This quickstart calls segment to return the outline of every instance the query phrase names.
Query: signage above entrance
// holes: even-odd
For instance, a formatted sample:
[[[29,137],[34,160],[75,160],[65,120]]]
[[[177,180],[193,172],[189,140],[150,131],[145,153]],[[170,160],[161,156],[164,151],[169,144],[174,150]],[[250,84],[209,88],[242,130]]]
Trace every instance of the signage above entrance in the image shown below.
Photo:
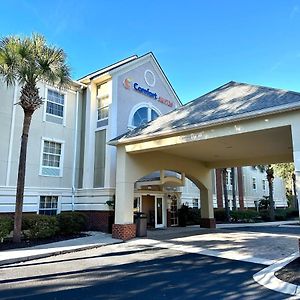
[[[142,94],[157,101],[170,107],[171,107],[175,106],[173,102],[158,95],[154,92],[149,90],[149,88],[146,89],[138,84],[140,83],[134,82],[132,86],[132,80],[129,78],[125,78],[123,82],[124,87],[129,90],[132,89],[137,92]]]

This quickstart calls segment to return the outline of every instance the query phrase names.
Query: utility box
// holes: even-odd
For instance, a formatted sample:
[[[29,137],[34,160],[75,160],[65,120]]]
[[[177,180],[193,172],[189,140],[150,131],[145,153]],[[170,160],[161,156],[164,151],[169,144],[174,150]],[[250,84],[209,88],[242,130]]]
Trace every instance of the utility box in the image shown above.
[[[139,237],[143,237],[147,236],[147,215],[145,213],[139,212],[134,214],[134,219],[136,226],[136,236]]]

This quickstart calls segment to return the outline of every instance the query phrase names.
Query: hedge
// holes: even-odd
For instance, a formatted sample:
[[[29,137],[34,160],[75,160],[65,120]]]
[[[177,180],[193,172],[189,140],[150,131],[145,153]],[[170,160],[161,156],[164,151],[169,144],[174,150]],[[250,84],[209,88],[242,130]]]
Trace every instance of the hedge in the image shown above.
[[[60,233],[64,235],[70,235],[78,233],[87,229],[87,218],[85,214],[78,212],[63,212],[56,216],[57,219]]]
[[[12,218],[5,216],[1,216],[0,219],[0,242],[2,243],[5,237],[8,236],[13,229],[13,222]]]
[[[49,216],[43,215],[30,215],[28,216],[24,216],[22,222],[22,230],[23,234],[26,238],[33,239],[41,239],[50,238],[56,235],[59,229],[58,224],[56,217]]]
[[[230,211],[230,215],[232,219],[233,222],[255,222],[255,220],[259,217],[259,213],[257,211],[248,209],[250,210],[242,210]]]

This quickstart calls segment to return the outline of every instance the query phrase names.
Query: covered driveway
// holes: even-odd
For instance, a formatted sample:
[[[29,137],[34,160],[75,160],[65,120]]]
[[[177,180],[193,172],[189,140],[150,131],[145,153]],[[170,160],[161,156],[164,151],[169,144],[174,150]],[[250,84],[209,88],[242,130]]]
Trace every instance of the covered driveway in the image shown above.
[[[223,86],[197,99],[178,109],[124,135],[110,142],[117,147],[117,167],[116,190],[115,223],[112,236],[126,240],[135,236],[135,226],[133,222],[133,203],[134,183],[140,178],[156,170],[172,170],[184,174],[192,180],[200,189],[202,227],[215,227],[213,211],[212,186],[211,169],[218,168],[286,162],[294,161],[297,178],[297,189],[300,185],[300,94],[292,92],[233,82],[229,82]]]

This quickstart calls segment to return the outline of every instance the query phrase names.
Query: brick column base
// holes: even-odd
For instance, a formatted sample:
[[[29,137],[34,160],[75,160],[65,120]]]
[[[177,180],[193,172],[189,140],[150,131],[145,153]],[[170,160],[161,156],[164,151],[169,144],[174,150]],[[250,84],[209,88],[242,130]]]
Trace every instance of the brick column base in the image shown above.
[[[120,239],[124,241],[129,240],[136,237],[136,224],[113,224],[112,227],[112,237],[118,239]]]
[[[201,218],[200,223],[200,227],[207,228],[216,228],[216,222],[214,218]]]

